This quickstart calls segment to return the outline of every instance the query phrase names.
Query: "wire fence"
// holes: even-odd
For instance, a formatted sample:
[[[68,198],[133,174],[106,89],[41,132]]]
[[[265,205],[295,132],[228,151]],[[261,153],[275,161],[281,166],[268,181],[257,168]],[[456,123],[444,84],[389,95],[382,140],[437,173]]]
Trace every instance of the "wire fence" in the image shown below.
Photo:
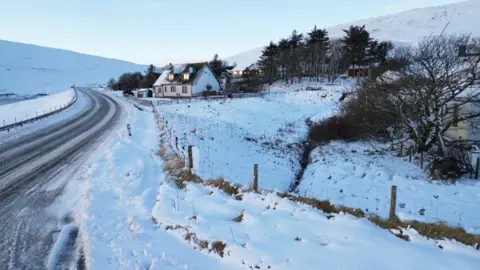
[[[396,213],[401,220],[414,220],[426,222],[440,222],[464,228],[469,232],[480,235],[480,215],[476,214],[480,206],[480,187],[476,193],[468,188],[474,189],[479,184],[474,184],[470,187],[433,183],[428,183],[426,177],[422,179],[404,179],[392,182],[381,182],[374,180],[368,180],[363,177],[359,177],[358,182],[349,181],[345,175],[345,179],[338,179],[333,182],[322,181],[324,184],[315,186],[313,190],[305,189],[300,195],[330,201],[334,204],[355,208],[359,208],[364,212],[377,215],[384,218],[388,218],[391,206],[391,187],[395,184],[398,194],[398,198],[395,203]],[[185,130],[175,130],[175,123],[169,123],[169,119],[164,117],[153,105],[153,109],[160,127],[165,131],[165,138],[175,153],[182,158],[187,166],[193,162],[193,157],[189,149],[192,145],[185,136]],[[211,148],[202,149],[202,145],[195,145],[202,151],[202,159],[211,159]],[[211,170],[211,179],[220,175],[213,175],[216,170]],[[252,167],[251,178],[253,181],[254,168]],[[258,185],[262,188],[262,182],[260,178]],[[242,166],[246,164],[235,164],[235,166]],[[215,158],[220,158],[217,152]],[[260,171],[262,166],[260,163]]]

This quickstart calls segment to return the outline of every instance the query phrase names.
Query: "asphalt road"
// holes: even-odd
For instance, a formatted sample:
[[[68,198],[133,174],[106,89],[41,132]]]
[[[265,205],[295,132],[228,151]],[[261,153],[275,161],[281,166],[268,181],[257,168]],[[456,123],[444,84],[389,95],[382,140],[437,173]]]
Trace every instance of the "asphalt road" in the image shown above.
[[[79,94],[88,99],[88,106],[73,119],[68,119],[61,123],[44,129],[7,143],[0,145],[0,269],[45,269],[46,261],[58,231],[59,223],[67,224],[74,222],[68,215],[61,220],[54,219],[51,214],[47,214],[45,210],[56,198],[62,194],[68,179],[74,175],[85,159],[91,149],[105,137],[118,121],[122,112],[121,106],[109,97],[93,91],[79,91]],[[66,268],[69,260],[73,260],[73,254],[63,254],[58,269]],[[52,181],[64,183],[53,188],[46,188]]]

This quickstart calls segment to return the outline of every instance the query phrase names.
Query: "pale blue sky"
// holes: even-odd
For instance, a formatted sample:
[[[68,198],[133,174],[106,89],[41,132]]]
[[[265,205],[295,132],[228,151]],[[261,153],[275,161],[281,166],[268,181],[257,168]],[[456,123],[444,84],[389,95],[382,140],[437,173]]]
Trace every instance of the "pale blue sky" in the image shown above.
[[[354,0],[331,1],[315,0],[120,0],[0,0],[0,39],[36,44],[125,60],[143,64],[153,63],[157,64],[209,59],[217,52],[222,58],[264,45],[270,41],[287,35],[294,29],[304,32],[310,30],[315,24],[322,28],[359,19],[420,7],[458,2],[458,0]]]

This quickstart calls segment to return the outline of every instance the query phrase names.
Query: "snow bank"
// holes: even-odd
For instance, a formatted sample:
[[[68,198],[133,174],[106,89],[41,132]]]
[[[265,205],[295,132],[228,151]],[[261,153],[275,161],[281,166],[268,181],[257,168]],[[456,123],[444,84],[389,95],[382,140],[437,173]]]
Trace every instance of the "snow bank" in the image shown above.
[[[69,241],[72,241],[72,236],[76,233],[78,229],[76,225],[72,224],[68,224],[64,226],[63,226],[59,234],[57,239],[54,244],[47,259],[46,268],[46,269],[51,270],[57,269],[56,268],[57,264],[62,254],[67,248]]]
[[[334,112],[343,87],[339,85],[322,85],[323,91],[292,91],[304,87],[304,85],[289,86],[291,91],[282,93],[272,90],[271,94],[267,94],[262,98],[231,99],[219,101],[201,101],[189,104],[157,105],[161,116],[168,122],[169,134],[172,133],[171,144],[175,146],[175,137],[177,137],[181,147],[187,148],[189,144],[198,147],[201,156],[196,173],[204,179],[223,177],[231,182],[247,185],[251,184],[253,177],[253,164],[259,164],[260,188],[267,189],[287,190],[299,168],[298,159],[300,143],[306,138],[308,131],[306,120],[311,117],[320,118],[331,116]]]
[[[25,121],[44,115],[51,113],[66,107],[76,101],[76,91],[72,89],[66,91],[59,93],[42,97],[9,104],[3,105],[0,106],[0,127],[11,125],[20,122]]]
[[[10,129],[10,132],[0,132],[0,143],[4,143],[32,133],[38,130],[51,126],[59,124],[80,114],[88,109],[91,101],[84,92],[78,91],[77,94],[77,98],[74,104],[64,110],[60,113],[52,115],[40,121],[35,121],[22,126]],[[0,128],[3,126],[0,124]]]

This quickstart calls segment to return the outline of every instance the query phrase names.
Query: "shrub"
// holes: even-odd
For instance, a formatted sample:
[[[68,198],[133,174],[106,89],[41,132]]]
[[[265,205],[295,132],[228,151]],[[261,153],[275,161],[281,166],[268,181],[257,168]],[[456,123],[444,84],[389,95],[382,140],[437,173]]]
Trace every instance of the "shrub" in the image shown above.
[[[352,141],[369,138],[382,139],[394,136],[400,125],[398,116],[395,109],[391,106],[387,95],[383,89],[378,89],[368,81],[358,85],[356,91],[349,93],[344,93],[340,110],[340,114],[322,121],[311,126],[310,131],[310,140],[314,143],[324,143],[333,140],[341,140]],[[383,110],[383,108],[393,108],[390,110]],[[389,130],[396,131],[389,134]]]
[[[328,142],[332,140],[355,140],[361,138],[361,129],[357,125],[350,121],[349,121],[348,117],[342,116],[334,116],[314,125],[310,128],[309,135],[309,139],[313,142],[317,143],[321,143]]]
[[[462,174],[462,168],[463,163],[455,157],[445,157],[447,158],[436,157],[430,164],[428,170],[430,175],[432,179],[437,180],[454,180],[459,178]]]

